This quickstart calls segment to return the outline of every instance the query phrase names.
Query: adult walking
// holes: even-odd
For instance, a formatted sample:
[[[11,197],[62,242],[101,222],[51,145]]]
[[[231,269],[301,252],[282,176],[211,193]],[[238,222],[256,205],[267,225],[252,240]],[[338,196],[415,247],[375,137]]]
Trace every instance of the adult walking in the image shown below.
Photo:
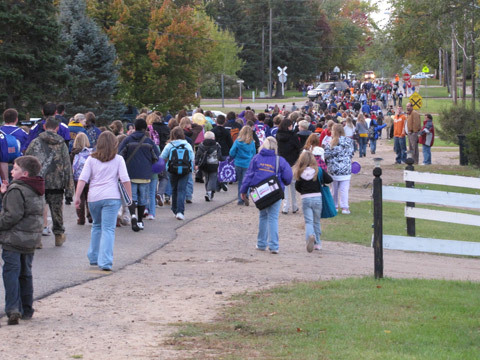
[[[359,157],[361,158],[366,156],[366,151],[368,139],[368,125],[363,114],[359,114],[357,119],[356,128],[356,132],[357,132],[359,136],[358,140],[359,144]]]
[[[396,159],[395,163],[397,164],[406,163],[406,142],[405,135],[406,137],[405,126],[406,117],[403,113],[403,110],[401,106],[398,106],[395,115],[393,116],[394,138],[394,150],[396,154]]]
[[[278,154],[286,160],[291,167],[294,165],[298,158],[302,147],[298,138],[293,130],[293,122],[289,119],[283,119],[280,124],[276,137],[278,144]],[[292,184],[286,184],[287,186],[285,193],[285,199],[282,211],[283,214],[288,214],[290,208],[294,214],[299,210],[296,201],[296,189],[295,191],[294,180]]]
[[[406,106],[407,114],[407,133],[409,145],[409,150],[412,154],[413,159],[415,164],[418,164],[419,160],[418,135],[420,131],[422,126],[421,122],[420,115],[417,111],[413,110],[413,105],[409,102]]]
[[[329,173],[333,179],[333,196],[335,205],[338,209],[339,205],[342,209],[342,214],[350,214],[348,199],[351,175],[351,161],[354,152],[353,143],[351,139],[345,136],[344,130],[342,124],[335,124],[332,129],[332,140],[325,150],[325,159],[327,163]]]
[[[254,156],[244,177],[241,189],[241,196],[243,201],[247,201],[247,193],[249,188],[258,184],[275,174],[279,174],[277,176],[281,187],[285,190],[285,186],[290,184],[293,176],[291,167],[287,161],[281,156],[277,155],[278,146],[276,139],[272,137],[267,137],[260,149],[259,153]],[[257,237],[257,249],[264,252],[268,248],[272,254],[278,254],[279,250],[278,227],[278,217],[281,205],[281,200],[279,200],[264,209],[260,210],[259,217],[259,229]]]
[[[132,196],[130,180],[123,157],[117,154],[118,143],[114,134],[110,132],[102,132],[97,141],[97,148],[86,161],[78,181],[75,198],[75,207],[79,210],[81,202],[81,195],[86,184],[89,183],[88,204],[93,221],[90,244],[87,256],[91,265],[96,265],[104,271],[111,271],[113,263],[113,251],[117,214],[121,205],[121,195],[117,184],[119,179],[123,184],[129,196]]]

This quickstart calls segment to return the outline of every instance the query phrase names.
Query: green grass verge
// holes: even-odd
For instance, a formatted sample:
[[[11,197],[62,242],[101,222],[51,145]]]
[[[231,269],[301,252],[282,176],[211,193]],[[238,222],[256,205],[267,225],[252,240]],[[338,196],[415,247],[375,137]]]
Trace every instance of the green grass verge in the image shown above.
[[[478,295],[480,284],[467,282],[428,280],[409,280],[360,278],[295,284],[235,297],[237,304],[226,310],[221,319],[213,323],[183,325],[169,343],[183,349],[193,351],[192,358],[241,359],[370,359],[422,359],[426,360],[453,359],[480,359],[480,339]]]

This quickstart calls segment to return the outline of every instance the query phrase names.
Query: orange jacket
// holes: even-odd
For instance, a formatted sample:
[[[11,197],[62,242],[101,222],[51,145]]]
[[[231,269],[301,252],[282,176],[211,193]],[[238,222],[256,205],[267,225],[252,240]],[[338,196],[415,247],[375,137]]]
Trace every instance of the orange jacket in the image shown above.
[[[405,137],[405,124],[406,118],[404,114],[398,116],[396,115],[393,116],[394,126],[394,137]]]

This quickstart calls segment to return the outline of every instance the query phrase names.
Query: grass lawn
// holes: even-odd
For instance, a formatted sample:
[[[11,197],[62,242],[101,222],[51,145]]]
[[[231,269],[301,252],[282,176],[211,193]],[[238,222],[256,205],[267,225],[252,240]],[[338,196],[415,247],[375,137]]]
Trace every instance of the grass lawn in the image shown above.
[[[243,294],[235,297],[236,305],[224,311],[220,319],[212,323],[180,325],[180,329],[169,343],[186,350],[192,350],[192,359],[206,358],[213,353],[216,359],[366,359],[370,360],[399,359],[480,359],[480,339],[478,295],[480,288],[479,283],[430,280],[409,280],[361,278],[350,278],[341,280],[294,284],[260,292]]]

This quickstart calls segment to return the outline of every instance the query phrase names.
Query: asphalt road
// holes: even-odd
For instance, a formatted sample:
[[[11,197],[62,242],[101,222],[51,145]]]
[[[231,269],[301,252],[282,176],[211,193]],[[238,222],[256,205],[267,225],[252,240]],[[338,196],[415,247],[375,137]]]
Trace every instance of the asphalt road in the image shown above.
[[[42,236],[43,249],[36,250],[33,265],[34,287],[34,296],[36,300],[40,299],[65,288],[71,287],[108,274],[89,264],[86,254],[89,246],[91,225],[77,225],[75,209],[73,205],[64,205],[64,222],[66,230],[67,239],[62,247],[55,247],[53,234],[49,236]],[[137,262],[166,245],[176,237],[176,229],[188,222],[203,215],[236,199],[237,191],[237,184],[229,185],[229,191],[216,193],[213,202],[205,202],[204,197],[204,184],[195,183],[193,204],[186,204],[185,221],[180,221],[175,218],[169,206],[157,207],[156,219],[151,221],[145,220],[145,230],[138,232],[133,232],[130,227],[116,228],[113,271],[117,271],[130,264]],[[4,287],[0,286],[0,298],[4,300]],[[3,316],[3,302],[0,312]]]

